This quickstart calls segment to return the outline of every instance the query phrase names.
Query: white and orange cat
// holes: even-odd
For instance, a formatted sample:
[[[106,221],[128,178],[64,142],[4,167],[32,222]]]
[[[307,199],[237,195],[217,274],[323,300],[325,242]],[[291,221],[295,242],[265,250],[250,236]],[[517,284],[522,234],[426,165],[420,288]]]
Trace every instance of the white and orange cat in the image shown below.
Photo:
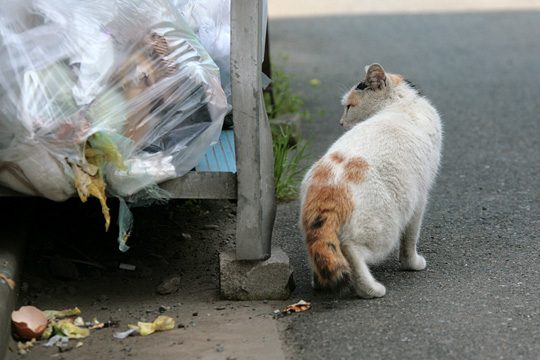
[[[423,270],[427,266],[424,257],[418,254],[416,247],[429,192],[437,173],[441,155],[442,129],[440,118],[436,109],[402,76],[388,73],[378,63],[366,67],[366,78],[345,94],[342,101],[345,109],[340,122],[348,131],[335,142],[323,157],[312,166],[305,176],[301,188],[301,223],[312,265],[315,286],[332,288],[349,277],[358,296],[365,298],[383,297],[387,289],[373,277],[368,266],[382,261],[400,244],[399,258],[402,268],[408,270]]]

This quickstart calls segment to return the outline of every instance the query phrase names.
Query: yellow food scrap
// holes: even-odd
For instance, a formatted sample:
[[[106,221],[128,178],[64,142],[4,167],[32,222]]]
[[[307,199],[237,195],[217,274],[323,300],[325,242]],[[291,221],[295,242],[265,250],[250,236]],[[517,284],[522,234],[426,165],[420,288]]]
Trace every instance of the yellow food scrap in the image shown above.
[[[29,341],[25,342],[20,342],[20,340],[17,344],[18,352],[20,355],[24,355],[28,353],[31,348],[35,345],[36,341],[36,339],[34,338]]]
[[[175,320],[169,316],[161,315],[156,318],[153,323],[156,331],[164,331],[173,329],[175,325]]]
[[[156,318],[152,323],[138,322],[136,326],[134,325],[129,325],[130,329],[134,329],[142,336],[149,335],[157,331],[165,331],[173,329],[175,326],[175,320],[169,316],[161,315]]]
[[[54,330],[53,326],[53,322],[51,321],[49,321],[47,327],[41,336],[41,339],[44,340],[49,339],[52,335]]]
[[[68,319],[60,320],[53,324],[54,329],[58,332],[63,334],[67,337],[71,339],[77,339],[84,338],[90,335],[90,331],[88,329],[79,327],[73,324],[72,320]]]
[[[84,146],[83,152],[85,160],[80,164],[72,164],[73,173],[75,177],[74,181],[79,197],[83,203],[87,201],[89,196],[96,197],[100,202],[105,222],[105,229],[107,232],[110,225],[110,212],[107,205],[106,188],[106,184],[103,175],[103,167],[108,163],[110,163],[120,170],[127,170],[123,157],[117,146],[106,133],[98,132],[90,136]]]
[[[48,320],[61,319],[67,317],[78,316],[81,314],[81,310],[77,307],[70,309],[59,310],[61,311],[55,310],[45,310],[43,311],[45,314]]]
[[[72,168],[74,175],[74,184],[80,198],[83,203],[87,201],[89,194],[88,187],[91,182],[90,176],[86,173],[76,164],[72,164]]]
[[[108,230],[110,223],[110,213],[106,201],[107,201],[106,192],[106,185],[100,170],[95,176],[92,176],[83,171],[79,165],[75,164],[72,167],[75,177],[75,181],[74,181],[79,197],[83,203],[87,201],[89,196],[93,196],[99,199],[101,206],[103,215],[105,219],[105,229]]]
[[[105,219],[105,229],[107,232],[110,225],[110,214],[109,209],[107,205],[107,200],[105,192],[106,186],[105,182],[102,176],[100,171],[99,176],[95,177],[91,177],[92,181],[88,188],[89,194],[99,199],[101,206],[103,215]]]

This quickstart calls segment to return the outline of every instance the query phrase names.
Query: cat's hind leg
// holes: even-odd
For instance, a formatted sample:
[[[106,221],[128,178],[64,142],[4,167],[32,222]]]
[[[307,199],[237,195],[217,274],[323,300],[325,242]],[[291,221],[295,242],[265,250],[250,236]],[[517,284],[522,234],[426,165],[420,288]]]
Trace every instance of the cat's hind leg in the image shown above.
[[[367,250],[362,247],[349,242],[346,242],[341,246],[344,254],[352,268],[352,282],[357,295],[363,298],[372,298],[383,297],[386,293],[386,288],[373,277],[366,262]]]
[[[425,202],[422,202],[415,212],[401,236],[400,245],[399,257],[401,268],[404,270],[411,270],[418,271],[426,269],[426,262],[425,258],[417,253],[417,244],[420,232],[425,206]]]

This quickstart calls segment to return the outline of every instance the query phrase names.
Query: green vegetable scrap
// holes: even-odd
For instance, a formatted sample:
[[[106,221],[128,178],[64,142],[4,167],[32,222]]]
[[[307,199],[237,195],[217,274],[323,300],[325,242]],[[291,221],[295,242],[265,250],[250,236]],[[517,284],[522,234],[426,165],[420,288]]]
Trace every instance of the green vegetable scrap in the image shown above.
[[[107,128],[118,134],[122,134],[124,124],[126,124],[127,118],[127,103],[125,97],[120,89],[115,87],[107,89],[97,96],[91,104],[86,114],[95,128]]]
[[[91,164],[95,165],[101,168],[108,162],[113,164],[117,169],[126,171],[127,168],[124,162],[123,157],[119,150],[117,145],[114,142],[109,135],[103,132],[96,132],[88,138],[85,153],[86,160]]]

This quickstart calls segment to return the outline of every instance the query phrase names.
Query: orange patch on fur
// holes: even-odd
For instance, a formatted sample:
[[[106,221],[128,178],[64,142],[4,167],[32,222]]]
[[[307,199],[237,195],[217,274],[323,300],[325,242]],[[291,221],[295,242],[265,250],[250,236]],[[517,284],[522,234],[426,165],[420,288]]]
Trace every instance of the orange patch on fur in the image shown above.
[[[343,162],[345,159],[343,155],[341,153],[337,152],[332,152],[334,153],[331,153],[329,157],[330,157],[331,160],[339,164]]]
[[[364,158],[360,157],[354,157],[347,162],[344,167],[345,173],[345,178],[349,181],[355,183],[360,183],[364,178],[369,166],[367,162]]]
[[[302,211],[302,222],[306,235],[307,248],[313,262],[314,268],[319,284],[326,287],[332,287],[349,272],[349,266],[340,249],[340,242],[337,235],[341,226],[349,220],[353,210],[353,205],[348,187],[341,185],[334,185],[313,183],[308,188]]]
[[[332,175],[332,170],[330,166],[320,161],[319,161],[315,167],[312,173],[312,181],[314,182],[323,183],[328,181]]]
[[[322,216],[333,215],[323,221],[328,222],[332,222],[332,227],[338,226],[348,220],[353,210],[353,204],[351,199],[352,195],[347,187],[342,185],[312,184],[307,191],[302,212],[302,221],[304,227],[307,231],[311,229],[311,225],[317,223],[317,216]]]
[[[391,80],[394,85],[399,85],[404,79],[405,78],[401,75],[397,74],[387,74],[387,75]]]
[[[351,91],[347,97],[345,102],[346,102],[347,105],[357,106],[360,102],[360,97],[356,92],[352,91]]]

